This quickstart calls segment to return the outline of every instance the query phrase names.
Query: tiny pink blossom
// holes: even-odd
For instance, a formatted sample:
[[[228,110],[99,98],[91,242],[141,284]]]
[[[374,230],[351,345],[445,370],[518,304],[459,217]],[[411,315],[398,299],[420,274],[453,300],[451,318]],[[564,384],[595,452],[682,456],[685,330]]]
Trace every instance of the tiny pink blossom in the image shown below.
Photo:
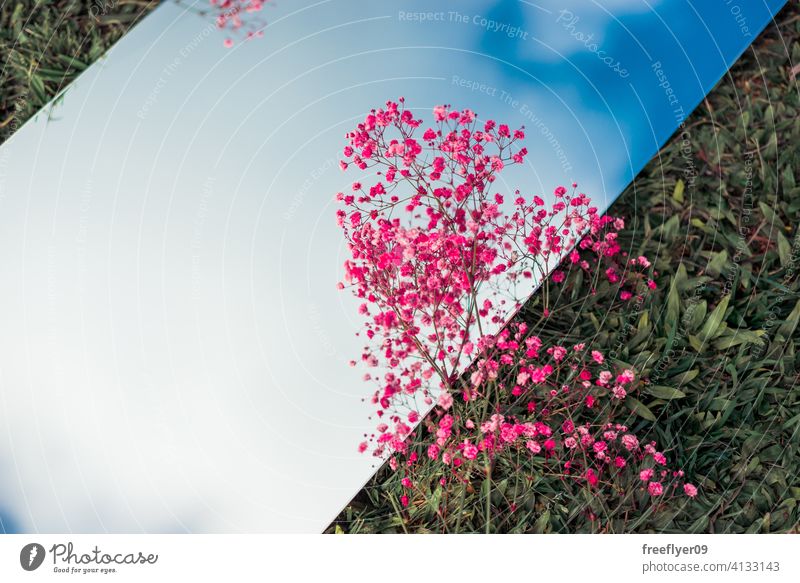
[[[438,405],[444,409],[444,410],[448,410],[452,405],[453,401],[452,395],[447,391],[443,391],[438,398]]]
[[[639,444],[638,439],[634,435],[630,434],[625,434],[621,439],[623,445],[628,451],[632,451],[638,448]]]
[[[479,451],[477,446],[466,441],[464,443],[463,454],[466,459],[473,460],[477,457]]]

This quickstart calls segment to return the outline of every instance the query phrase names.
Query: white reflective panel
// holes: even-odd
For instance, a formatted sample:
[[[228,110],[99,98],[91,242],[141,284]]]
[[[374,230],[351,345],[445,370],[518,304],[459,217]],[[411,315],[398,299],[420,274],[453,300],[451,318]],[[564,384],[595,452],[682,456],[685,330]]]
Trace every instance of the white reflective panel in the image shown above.
[[[6,529],[19,531],[134,532],[322,531],[374,471],[374,460],[355,451],[365,432],[373,430],[360,372],[346,364],[360,352],[355,301],[336,289],[346,251],[335,223],[333,197],[357,176],[337,169],[344,136],[370,108],[402,95],[419,116],[441,102],[474,109],[482,117],[528,127],[528,162],[504,175],[505,188],[548,197],[556,185],[575,181],[605,209],[677,126],[698,102],[783,2],[744,6],[752,34],[748,37],[723,3],[650,2],[547,3],[517,2],[375,2],[287,0],[265,10],[270,23],[263,38],[225,48],[212,23],[169,2],[159,8],[66,91],[59,104],[37,116],[0,149],[0,513]],[[666,91],[662,78],[669,79],[675,100]]]

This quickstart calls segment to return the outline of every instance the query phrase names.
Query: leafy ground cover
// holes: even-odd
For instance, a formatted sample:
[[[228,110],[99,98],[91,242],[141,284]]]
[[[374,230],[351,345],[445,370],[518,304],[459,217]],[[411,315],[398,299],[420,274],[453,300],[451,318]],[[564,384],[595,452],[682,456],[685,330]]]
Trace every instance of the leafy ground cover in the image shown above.
[[[43,107],[85,69],[99,58],[138,21],[159,3],[154,0],[1,0],[0,6],[0,142],[4,141],[28,119]]]
[[[573,269],[569,274],[565,293],[554,294],[546,287],[533,296],[519,316],[550,345],[585,342],[602,348],[619,367],[635,367],[647,381],[639,400],[631,402],[631,429],[657,441],[700,489],[697,498],[674,498],[661,504],[645,504],[635,483],[621,499],[606,500],[585,487],[567,487],[562,480],[539,475],[525,458],[501,461],[489,472],[475,471],[467,482],[440,485],[441,465],[424,459],[430,479],[418,481],[408,507],[400,502],[410,491],[402,473],[383,468],[343,511],[327,531],[355,533],[388,532],[700,532],[720,533],[797,531],[800,482],[800,355],[797,350],[800,314],[800,188],[796,183],[800,101],[795,77],[800,50],[800,12],[794,4],[779,15],[778,24],[763,34],[609,211],[629,221],[620,238],[633,256],[643,255],[653,259],[659,287],[642,302],[614,303],[614,289]]]

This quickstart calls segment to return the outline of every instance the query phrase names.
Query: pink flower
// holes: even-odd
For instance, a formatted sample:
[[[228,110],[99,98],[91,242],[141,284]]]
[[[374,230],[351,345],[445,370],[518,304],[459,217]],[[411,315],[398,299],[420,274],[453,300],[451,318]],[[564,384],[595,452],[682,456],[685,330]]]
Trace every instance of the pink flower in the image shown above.
[[[517,434],[514,429],[510,424],[505,424],[501,429],[500,436],[503,442],[510,443],[515,441],[517,437]]]
[[[657,452],[653,454],[653,458],[655,462],[661,465],[666,465],[666,458],[664,454],[660,452]]]
[[[533,440],[529,440],[526,442],[526,446],[533,454],[537,454],[541,451],[541,447],[539,443]]]
[[[663,492],[663,487],[661,483],[653,481],[648,484],[648,492],[653,496],[660,496]]]
[[[687,483],[683,485],[684,492],[688,497],[692,498],[696,497],[698,493],[698,490],[694,485]]]
[[[641,471],[639,475],[641,481],[649,481],[653,476],[653,469],[649,468]]]
[[[617,376],[617,382],[623,384],[628,384],[632,382],[635,378],[635,373],[630,369],[625,369],[621,374]]]
[[[639,441],[634,435],[630,434],[625,434],[621,439],[623,446],[629,451],[636,450],[639,446]]]
[[[438,398],[438,404],[442,409],[447,410],[452,406],[453,402],[452,394],[451,396],[447,391],[443,391]]]
[[[476,458],[479,452],[478,447],[472,444],[467,441],[464,442],[463,454],[466,459],[472,460]]]

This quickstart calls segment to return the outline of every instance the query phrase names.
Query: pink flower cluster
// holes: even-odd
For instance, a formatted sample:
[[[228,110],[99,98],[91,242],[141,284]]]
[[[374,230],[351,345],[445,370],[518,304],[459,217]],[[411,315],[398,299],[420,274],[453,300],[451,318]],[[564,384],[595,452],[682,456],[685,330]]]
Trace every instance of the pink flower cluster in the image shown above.
[[[215,21],[217,28],[242,36],[247,40],[263,36],[263,29],[266,24],[264,20],[255,15],[261,12],[268,0],[209,0],[212,11],[215,15]],[[229,48],[235,44],[233,38],[229,37],[224,40],[224,47]]]
[[[491,120],[481,122],[473,111],[440,106],[433,109],[434,125],[427,127],[406,108],[402,98],[370,113],[347,137],[341,169],[356,169],[360,175],[348,191],[338,193],[337,219],[350,249],[341,288],[349,288],[359,300],[366,341],[360,361],[369,369],[364,378],[376,386],[372,399],[380,422],[375,433],[359,446],[400,466],[399,456],[405,457],[407,469],[419,460],[417,451],[455,471],[484,456],[488,461],[503,451],[514,450],[541,457],[550,469],[586,482],[593,487],[631,466],[654,464],[662,468],[646,486],[652,496],[661,495],[668,477],[675,488],[683,473],[665,469],[665,456],[652,443],[642,446],[626,426],[612,421],[637,385],[636,372],[609,367],[603,354],[584,345],[547,347],[521,323],[505,324],[508,313],[525,299],[517,296],[518,282],[529,278],[543,281],[564,256],[566,266],[600,274],[624,301],[656,287],[648,272],[651,265],[646,257],[628,258],[617,238],[625,221],[598,214],[587,195],[559,186],[549,207],[540,196],[503,195],[494,187],[498,176],[505,168],[523,163],[528,153],[522,142],[525,128],[513,129]],[[411,436],[420,414],[437,402],[425,422],[431,440],[418,444]],[[550,275],[548,285],[567,282],[564,266]],[[685,493],[693,497],[697,489],[686,483]],[[465,405],[454,412],[456,397]],[[461,370],[471,364],[467,376]]]
[[[653,441],[643,445],[626,425],[609,420],[625,416],[624,393],[635,390],[638,379],[631,369],[618,370],[606,366],[603,354],[597,350],[589,351],[583,343],[571,347],[555,346],[544,350],[540,338],[530,334],[525,323],[510,323],[475,363],[465,400],[482,402],[491,396],[485,391],[499,391],[507,397],[499,400],[508,404],[504,413],[497,412],[482,420],[471,417],[477,410],[466,408],[457,414],[450,411],[451,399],[439,397],[439,405],[424,422],[431,439],[427,449],[427,456],[455,469],[483,454],[488,462],[503,452],[525,452],[542,458],[544,469],[597,487],[602,481],[611,484],[614,478],[629,467],[641,468],[639,476],[652,496],[663,495],[666,482],[674,489],[681,485],[683,471],[668,469],[666,456]],[[684,492],[691,497],[697,494],[696,487],[683,483]],[[406,440],[398,451],[404,453],[413,445]]]

